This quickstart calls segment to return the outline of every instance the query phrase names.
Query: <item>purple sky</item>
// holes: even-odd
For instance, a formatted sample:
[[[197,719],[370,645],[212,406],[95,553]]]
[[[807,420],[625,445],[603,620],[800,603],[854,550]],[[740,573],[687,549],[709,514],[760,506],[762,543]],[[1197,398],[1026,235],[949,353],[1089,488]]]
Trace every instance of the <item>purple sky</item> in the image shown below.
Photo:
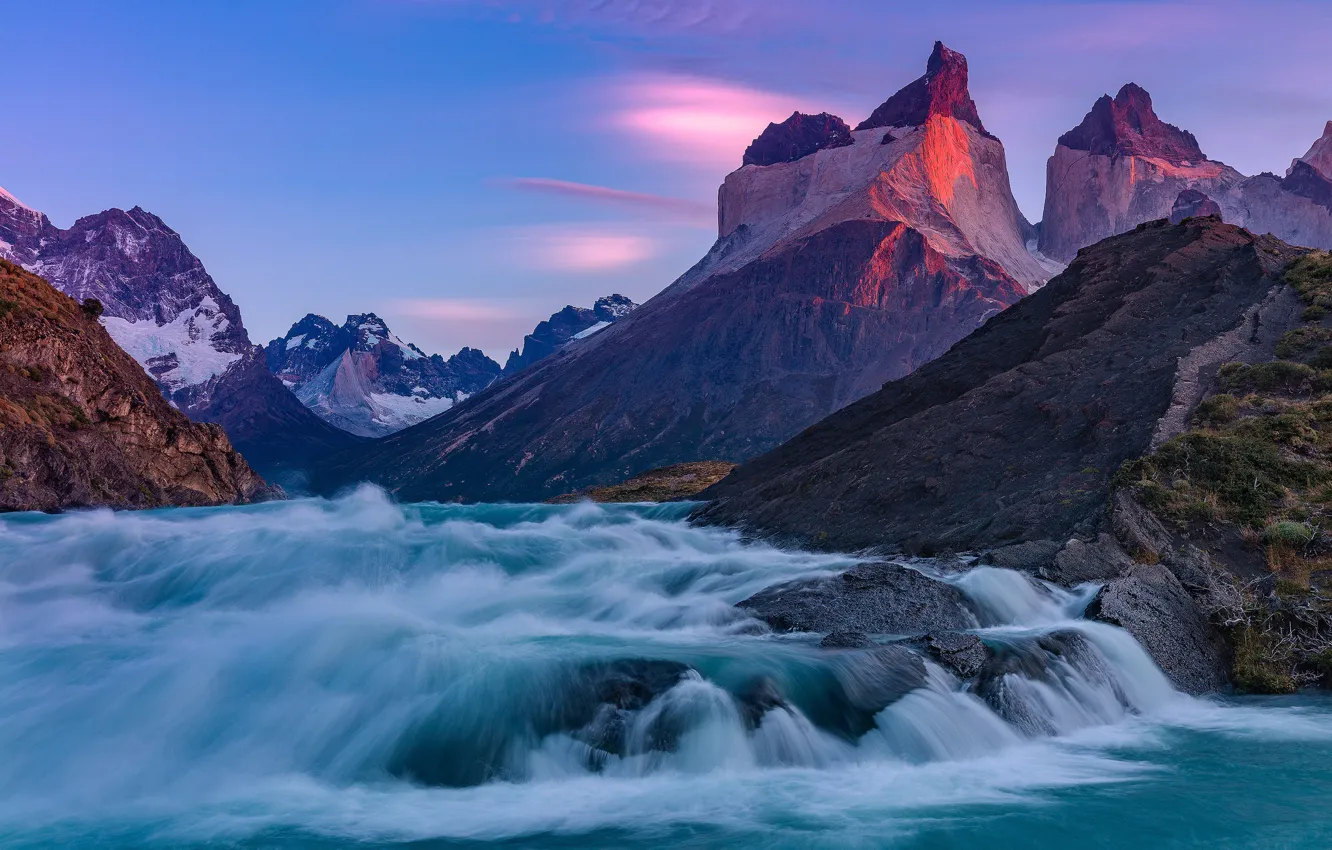
[[[7,132],[0,135],[0,184],[65,227],[80,214],[140,204],[177,229],[239,305],[256,342],[278,335],[304,313],[380,312],[402,337],[444,354],[472,344],[500,359],[534,323],[560,307],[616,291],[644,301],[700,257],[715,237],[715,189],[753,136],[794,109],[836,112],[853,124],[920,72],[936,37],[969,57],[974,97],[987,127],[1005,142],[1017,201],[1032,220],[1040,218],[1046,160],[1058,135],[1078,122],[1096,97],[1132,79],[1152,92],[1160,116],[1195,133],[1206,153],[1247,173],[1283,170],[1314,141],[1332,112],[1332,2],[1270,2],[796,2],[789,0],[301,0],[187,4],[166,0],[0,0],[6,33]]]

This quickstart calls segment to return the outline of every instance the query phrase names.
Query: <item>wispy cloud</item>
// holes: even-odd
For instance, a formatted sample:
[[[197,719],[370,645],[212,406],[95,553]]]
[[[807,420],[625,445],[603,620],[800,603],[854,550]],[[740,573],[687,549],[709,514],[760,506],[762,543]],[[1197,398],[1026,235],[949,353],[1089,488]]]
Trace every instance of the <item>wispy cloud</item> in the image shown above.
[[[618,272],[658,256],[661,247],[656,239],[648,235],[614,226],[586,225],[534,225],[526,227],[506,228],[501,231],[506,255],[521,267],[533,271],[590,274]]]
[[[662,215],[689,223],[710,227],[715,225],[715,210],[712,204],[694,200],[634,192],[607,187],[548,178],[512,178],[502,182],[506,185],[520,190],[637,210],[647,213]]]

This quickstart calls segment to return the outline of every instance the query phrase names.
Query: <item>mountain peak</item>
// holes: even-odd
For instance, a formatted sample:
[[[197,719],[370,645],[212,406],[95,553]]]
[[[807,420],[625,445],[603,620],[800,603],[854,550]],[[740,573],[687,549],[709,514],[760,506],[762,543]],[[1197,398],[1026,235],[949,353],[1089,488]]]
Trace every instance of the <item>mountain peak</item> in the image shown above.
[[[798,160],[821,149],[851,145],[853,141],[849,126],[839,117],[825,112],[815,115],[805,114],[797,111],[781,123],[770,123],[745,151],[742,164],[747,165],[765,166]]]
[[[1161,120],[1154,111],[1150,94],[1136,83],[1126,83],[1113,99],[1107,94],[1098,99],[1079,125],[1059,138],[1058,143],[1068,148],[1106,156],[1124,155],[1162,159],[1174,165],[1199,164],[1206,159],[1193,134]]]
[[[965,56],[944,46],[937,40],[927,63],[926,74],[903,88],[874,110],[870,117],[857,126],[857,130],[896,126],[917,126],[923,124],[933,115],[944,115],[968,123],[982,133],[986,133],[968,89],[968,66]]]
[[[36,212],[24,204],[2,186],[0,186],[0,202],[4,202],[7,206],[11,206],[27,212]]]
[[[1287,176],[1290,176],[1299,162],[1304,162],[1320,173],[1325,178],[1332,180],[1332,121],[1328,121],[1320,138],[1316,140],[1307,153],[1293,162],[1291,167],[1287,172]]]

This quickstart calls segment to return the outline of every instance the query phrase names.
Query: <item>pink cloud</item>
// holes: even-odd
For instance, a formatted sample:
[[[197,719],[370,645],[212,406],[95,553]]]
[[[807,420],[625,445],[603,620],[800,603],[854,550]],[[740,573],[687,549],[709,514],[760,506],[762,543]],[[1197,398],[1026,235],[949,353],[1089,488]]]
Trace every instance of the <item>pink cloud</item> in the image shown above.
[[[539,225],[514,231],[511,236],[511,247],[515,249],[516,259],[524,266],[534,270],[579,273],[601,273],[621,270],[655,257],[659,252],[657,241],[643,234],[586,226]]]
[[[635,138],[654,156],[661,159],[711,167],[738,168],[744,148],[771,122],[780,122],[803,104],[791,96],[712,79],[661,74],[636,76],[612,87],[618,105],[611,118],[612,125]]]
[[[715,210],[712,204],[692,200],[634,192],[606,187],[547,178],[515,178],[505,181],[507,185],[521,190],[566,197],[667,215],[694,224],[710,227],[715,225]]]

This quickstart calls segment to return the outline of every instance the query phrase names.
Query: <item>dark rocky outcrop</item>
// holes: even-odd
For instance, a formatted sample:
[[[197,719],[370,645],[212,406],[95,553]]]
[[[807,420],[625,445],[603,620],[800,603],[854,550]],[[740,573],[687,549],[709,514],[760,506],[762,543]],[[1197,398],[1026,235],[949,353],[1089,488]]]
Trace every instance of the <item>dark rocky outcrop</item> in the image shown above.
[[[794,111],[789,118],[779,124],[771,122],[744,152],[743,164],[761,166],[794,161],[826,148],[850,145],[853,141],[849,126],[840,118],[825,112],[813,116]]]
[[[859,632],[867,634],[913,635],[963,629],[975,626],[976,622],[962,593],[952,586],[928,577],[918,571],[892,563],[872,563],[858,566],[837,576],[799,580],[770,587],[738,603],[738,607],[779,631],[828,632]]]
[[[1222,216],[1222,211],[1219,205],[1204,193],[1194,189],[1186,189],[1179,194],[1171,210],[1169,218],[1172,224],[1177,224],[1188,218],[1203,216]]]
[[[820,647],[832,649],[866,648],[874,645],[874,641],[866,633],[856,630],[839,630],[828,634],[820,642]]]
[[[980,674],[993,657],[994,653],[980,638],[973,634],[953,632],[927,634],[924,643],[925,649],[932,658],[963,680],[970,679]]]
[[[1287,176],[1280,183],[1282,190],[1308,199],[1332,213],[1332,179],[1307,162],[1297,160],[1292,166]]]
[[[1135,83],[1126,83],[1113,99],[1107,94],[1099,98],[1080,124],[1059,138],[1058,143],[1068,148],[1102,156],[1135,156],[1161,159],[1176,165],[1201,163],[1206,158],[1192,134],[1161,120],[1154,111],[1150,94]]]
[[[857,126],[856,130],[887,127],[924,125],[931,115],[943,115],[968,123],[982,134],[986,132],[979,116],[976,106],[969,93],[968,65],[965,56],[947,48],[940,42],[936,42],[927,63],[927,73],[899,91],[873,111],[872,115]]]
[[[888,706],[925,684],[926,668],[920,656],[905,646],[887,645],[864,650],[837,654],[817,675],[800,707],[815,725],[853,741],[874,728],[876,715]]]
[[[1029,682],[1042,682],[1047,688],[1067,690],[1075,676],[1083,681],[1104,682],[1116,691],[1122,705],[1128,702],[1120,693],[1114,676],[1101,654],[1080,631],[1060,630],[1037,637],[1010,642],[997,651],[980,671],[973,686],[973,692],[984,701],[1000,716],[1030,736],[1057,735],[1059,731],[1052,722],[1049,706],[1038,697],[1033,701]],[[1077,690],[1079,685],[1073,684],[1071,690]]]
[[[97,320],[102,308],[96,301],[79,304],[13,263],[0,259],[0,510],[55,510],[73,507],[106,506],[120,508],[211,505],[252,502],[281,494],[267,486],[235,450],[219,426],[192,422],[168,403],[140,365],[120,349]]]
[[[756,533],[812,546],[843,550],[899,546],[915,552],[979,550],[1028,541],[1094,538],[1104,519],[1110,477],[1124,462],[1146,453],[1168,413],[1190,409],[1220,362],[1244,357],[1249,339],[1267,339],[1269,347],[1300,315],[1283,308],[1262,323],[1262,308],[1286,290],[1278,275],[1297,251],[1208,217],[1173,226],[1160,221],[1090,248],[1045,288],[993,319],[943,357],[820,423],[779,448],[740,467],[703,496],[713,499],[700,518],[741,525]]]

